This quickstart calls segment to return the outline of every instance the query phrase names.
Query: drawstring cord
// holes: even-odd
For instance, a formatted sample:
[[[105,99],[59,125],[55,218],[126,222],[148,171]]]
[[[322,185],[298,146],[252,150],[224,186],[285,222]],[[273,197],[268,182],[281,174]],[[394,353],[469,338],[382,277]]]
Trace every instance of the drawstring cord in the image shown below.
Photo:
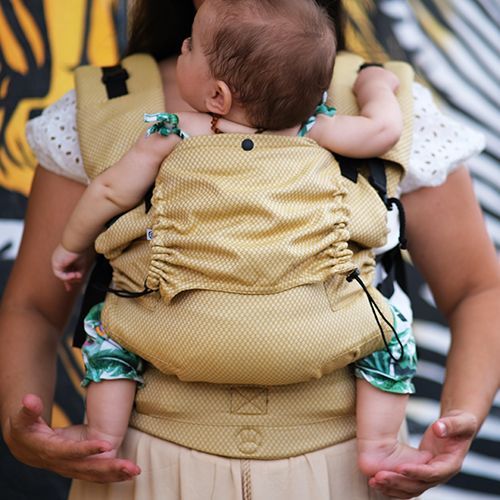
[[[384,315],[370,294],[365,284],[361,279],[359,270],[356,267],[346,278],[348,282],[356,281],[359,284],[366,295],[379,329],[386,349],[389,355],[395,362],[399,362],[403,358],[404,352],[404,347],[397,333],[392,324]],[[103,291],[111,293],[119,297],[126,298],[138,298],[149,294],[157,290],[151,289],[144,283],[144,289],[138,292],[134,292],[115,288],[96,285],[97,288]],[[396,358],[391,352],[381,324],[380,323],[378,315],[382,318],[385,323],[390,327],[401,349],[401,354],[399,358]]]
[[[404,355],[404,347],[394,327],[391,322],[389,322],[382,312],[369,292],[366,286],[360,277],[359,269],[356,268],[346,277],[347,281],[351,283],[354,279],[360,285],[366,295],[378,326],[386,349],[391,359],[397,362],[401,361]],[[399,358],[396,358],[391,352],[381,324],[378,317],[377,312],[392,331],[401,349],[401,353]]]
[[[96,285],[97,289],[102,291],[111,293],[119,297],[126,298],[138,298],[149,294],[157,290],[151,289],[144,284],[144,290],[136,292],[119,289],[114,288],[110,287],[104,287],[100,285]]]

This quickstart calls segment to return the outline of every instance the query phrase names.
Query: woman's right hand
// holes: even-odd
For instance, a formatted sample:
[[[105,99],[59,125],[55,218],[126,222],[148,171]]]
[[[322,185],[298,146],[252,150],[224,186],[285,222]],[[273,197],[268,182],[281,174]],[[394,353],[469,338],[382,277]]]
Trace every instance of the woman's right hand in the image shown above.
[[[140,473],[140,468],[130,460],[122,459],[100,458],[99,454],[108,451],[111,447],[109,442],[98,440],[86,440],[76,441],[70,427],[66,428],[54,429],[49,426],[42,417],[43,407],[41,399],[37,396],[30,394],[23,397],[22,405],[18,412],[9,419],[4,430],[4,438],[13,455],[20,461],[30,466],[47,469],[66,477],[95,482],[113,482],[129,480]]]
[[[17,459],[28,465],[50,470],[64,476],[100,482],[124,481],[139,473],[139,467],[127,460],[103,458],[98,457],[100,450],[107,450],[110,444],[100,441],[74,440],[74,428],[54,429],[48,424],[50,416],[50,406],[55,390],[55,380],[58,347],[78,292],[77,286],[68,294],[52,272],[51,265],[52,252],[60,241],[68,218],[85,189],[84,185],[50,172],[39,166],[35,174],[26,215],[22,242],[2,298],[0,310],[0,412],[0,422],[5,443]],[[42,400],[46,406],[44,410]]]

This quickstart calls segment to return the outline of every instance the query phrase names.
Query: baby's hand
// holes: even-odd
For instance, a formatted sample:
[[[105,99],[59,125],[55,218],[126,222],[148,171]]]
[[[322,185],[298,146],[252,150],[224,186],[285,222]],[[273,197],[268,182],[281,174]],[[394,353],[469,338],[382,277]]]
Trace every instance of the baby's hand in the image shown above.
[[[353,92],[358,95],[369,86],[384,86],[394,93],[396,92],[399,87],[399,79],[394,73],[378,66],[370,66],[361,70],[358,75],[353,87]]]
[[[69,292],[72,288],[72,285],[81,281],[86,270],[87,266],[87,253],[77,253],[66,250],[60,243],[52,254],[52,268],[56,277],[63,281],[65,289]]]

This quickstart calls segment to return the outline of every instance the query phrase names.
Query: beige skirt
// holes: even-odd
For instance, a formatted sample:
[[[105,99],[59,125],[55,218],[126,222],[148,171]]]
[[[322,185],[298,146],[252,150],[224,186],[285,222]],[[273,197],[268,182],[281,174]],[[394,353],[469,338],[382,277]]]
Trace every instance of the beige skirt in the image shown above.
[[[245,460],[226,458],[196,451],[156,438],[134,429],[129,429],[120,454],[131,459],[141,467],[142,473],[133,480],[119,483],[103,484],[92,483],[74,480],[68,500],[263,500],[383,500],[387,498],[369,487],[365,476],[360,473],[357,467],[356,441],[352,440],[304,455],[281,460]]]

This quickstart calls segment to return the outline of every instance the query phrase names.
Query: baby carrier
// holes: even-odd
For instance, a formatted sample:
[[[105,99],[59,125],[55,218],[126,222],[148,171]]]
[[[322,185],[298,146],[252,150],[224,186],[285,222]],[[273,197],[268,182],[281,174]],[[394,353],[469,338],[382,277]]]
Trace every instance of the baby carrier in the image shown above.
[[[403,63],[387,63],[402,81],[398,95],[404,112],[405,128],[401,140],[383,159],[360,163],[334,156],[307,138],[266,135],[226,134],[194,137],[182,142],[162,164],[152,198],[116,219],[96,241],[96,249],[113,264],[113,294],[108,294],[102,320],[110,336],[163,371],[184,381],[267,386],[295,384],[322,377],[385,345],[383,339],[389,340],[392,328],[380,318],[392,320],[390,310],[382,294],[372,286],[375,264],[373,249],[385,245],[387,233],[386,217],[409,156],[411,131],[411,69]],[[145,55],[136,55],[126,58],[119,67],[105,68],[84,67],[77,69],[78,125],[85,169],[91,179],[118,160],[143,132],[142,115],[164,109],[162,86],[155,61]],[[330,97],[340,114],[357,114],[357,106],[351,90],[361,59],[347,54],[338,54]]]

